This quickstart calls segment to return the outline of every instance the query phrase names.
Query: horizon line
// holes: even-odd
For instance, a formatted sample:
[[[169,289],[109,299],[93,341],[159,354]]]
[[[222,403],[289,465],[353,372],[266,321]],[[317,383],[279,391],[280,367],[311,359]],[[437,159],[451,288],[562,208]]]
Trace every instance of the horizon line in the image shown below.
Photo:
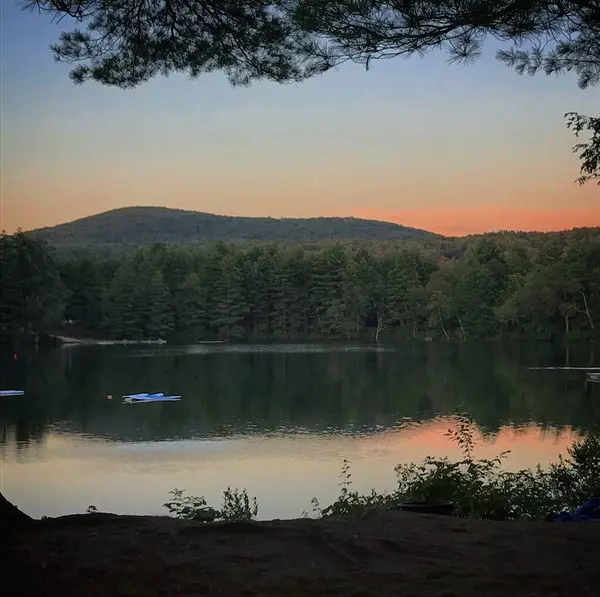
[[[76,222],[114,212],[136,209],[155,209],[176,212],[181,212],[226,218],[263,219],[280,221],[291,220],[350,219],[386,223],[400,226],[405,228],[427,232],[449,238],[464,238],[487,234],[516,233],[537,233],[541,234],[567,232],[575,230],[600,227],[600,208],[580,207],[570,208],[567,212],[598,212],[599,219],[596,224],[573,225],[562,227],[542,227],[536,228],[531,226],[522,228],[514,227],[495,227],[485,230],[474,230],[470,232],[455,233],[436,231],[435,224],[430,228],[425,224],[404,223],[418,214],[419,218],[443,214],[448,218],[462,220],[461,216],[473,216],[490,208],[500,214],[517,216],[521,219],[525,216],[547,216],[559,210],[563,215],[567,210],[504,207],[491,205],[468,208],[433,207],[422,209],[402,209],[394,211],[356,209],[345,215],[276,216],[260,215],[247,215],[213,212],[161,205],[143,205],[137,204],[118,207],[77,217],[73,219],[29,229],[19,226],[11,231],[2,230],[2,234],[13,234],[19,231],[31,233],[71,224]]]

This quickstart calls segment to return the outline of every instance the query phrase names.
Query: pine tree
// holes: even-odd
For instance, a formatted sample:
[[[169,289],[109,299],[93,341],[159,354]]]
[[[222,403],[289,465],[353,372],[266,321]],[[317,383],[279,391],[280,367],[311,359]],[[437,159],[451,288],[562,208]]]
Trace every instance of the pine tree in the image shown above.
[[[333,247],[329,247],[315,255],[311,258],[310,291],[310,299],[316,330],[320,334],[339,334],[344,326],[343,322],[345,317],[345,305],[342,294],[343,290],[343,282],[347,259],[346,253],[342,246],[336,243]]]
[[[176,331],[182,339],[192,339],[196,341],[204,337],[207,331],[208,323],[206,305],[207,298],[205,290],[202,285],[201,279],[199,274],[195,272],[191,272],[186,276],[179,293],[178,298],[176,316]]]
[[[140,291],[140,285],[133,259],[126,259],[118,268],[103,298],[104,306],[104,327],[112,338],[133,340],[143,338],[144,326],[140,312],[138,295]]]
[[[48,331],[59,325],[63,318],[66,295],[66,290],[61,281],[56,258],[53,252],[45,242],[37,240],[20,231],[13,235],[0,234],[0,332],[9,335],[21,332],[41,332]]]
[[[167,336],[171,335],[174,329],[174,320],[170,305],[170,293],[160,270],[156,270],[151,276],[146,289],[148,304],[147,318],[146,323],[145,330],[149,339],[163,339]]]
[[[215,307],[215,317],[212,323],[218,334],[226,340],[243,336],[244,332],[244,320],[249,312],[249,308],[244,291],[244,281],[239,256],[233,253],[228,253],[223,256],[220,262],[219,272],[213,299]]]
[[[409,323],[414,333],[414,320],[415,314],[413,308],[413,302],[416,295],[416,291],[422,287],[419,275],[418,260],[414,252],[403,251],[394,256],[393,263],[388,276],[388,286],[389,314],[390,322],[396,325],[403,326]]]

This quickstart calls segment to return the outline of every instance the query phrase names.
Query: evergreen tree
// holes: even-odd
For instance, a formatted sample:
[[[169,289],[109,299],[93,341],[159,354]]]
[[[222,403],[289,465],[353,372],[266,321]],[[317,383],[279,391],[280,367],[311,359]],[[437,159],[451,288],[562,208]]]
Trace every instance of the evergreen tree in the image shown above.
[[[61,323],[64,313],[64,308],[67,292],[61,281],[56,257],[46,243],[32,238],[24,233],[18,232],[13,235],[0,234],[0,334],[9,336],[22,332],[40,332],[51,331]]]
[[[165,338],[194,342],[202,338],[366,338],[391,340],[394,336],[455,338],[460,339],[497,336],[505,334],[547,339],[565,335],[596,339],[600,325],[600,228],[553,234],[493,234],[465,239],[422,241],[405,246],[383,243],[342,243],[288,247],[216,244],[173,248],[161,245],[125,252],[118,258],[103,258],[89,252],[74,254],[59,260],[47,246],[22,233],[0,236],[0,331],[3,335],[56,330],[64,318],[76,321],[84,334],[104,333],[115,339]]]
[[[246,300],[245,289],[241,260],[238,255],[232,252],[224,255],[219,264],[219,272],[217,281],[215,285],[215,294],[211,298],[214,303],[214,318],[212,323],[219,336],[227,340],[243,336],[245,331],[245,319],[249,312],[249,306]]]
[[[144,330],[143,315],[140,311],[140,283],[133,258],[128,258],[117,269],[114,276],[103,297],[104,328],[112,338],[119,340],[131,340],[143,338]]]
[[[202,285],[200,277],[195,271],[187,275],[183,283],[179,293],[176,313],[176,332],[183,339],[197,341],[205,336],[207,332],[208,324],[206,305],[207,299],[206,292]]]
[[[409,324],[414,335],[416,331],[416,325],[417,311],[414,303],[418,290],[422,288],[419,273],[418,256],[413,252],[401,252],[395,255],[388,277],[389,318],[393,323],[402,327]]]
[[[65,285],[69,290],[69,298],[65,308],[65,319],[73,321],[79,327],[95,331],[100,329],[102,321],[102,311],[103,273],[97,258],[94,254],[86,253],[77,255],[61,264],[61,277]]]
[[[145,289],[145,294],[147,298],[147,313],[145,329],[148,338],[153,339],[163,339],[173,333],[174,329],[174,319],[171,309],[169,288],[164,281],[161,270],[157,270],[153,272]]]

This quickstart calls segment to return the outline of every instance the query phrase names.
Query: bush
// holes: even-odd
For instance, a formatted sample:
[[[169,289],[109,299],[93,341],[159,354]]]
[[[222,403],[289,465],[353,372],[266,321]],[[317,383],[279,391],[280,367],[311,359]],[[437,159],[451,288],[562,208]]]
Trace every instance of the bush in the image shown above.
[[[493,459],[473,459],[474,440],[473,435],[474,424],[467,416],[459,415],[457,429],[447,432],[463,449],[463,458],[456,463],[445,458],[428,457],[420,464],[402,464],[394,468],[399,481],[396,490],[390,493],[373,492],[364,495],[350,490],[351,483],[350,464],[346,459],[343,463],[340,495],[334,503],[321,511],[323,516],[359,514],[370,508],[400,509],[403,501],[451,501],[455,503],[457,516],[496,520],[518,520],[546,519],[566,510],[574,509],[591,497],[600,496],[600,437],[592,435],[574,443],[568,450],[568,459],[562,458],[544,471],[539,465],[535,470],[508,471],[502,470],[502,462],[508,453],[503,453]]]
[[[361,516],[375,508],[398,510],[405,501],[453,501],[456,516],[495,520],[541,520],[551,518],[561,512],[574,509],[590,498],[600,496],[600,436],[592,435],[573,443],[566,458],[561,457],[545,471],[539,465],[535,470],[506,471],[501,468],[508,451],[493,459],[474,459],[474,422],[467,416],[460,413],[457,417],[457,428],[446,433],[462,448],[463,458],[455,462],[445,458],[428,457],[420,464],[401,464],[396,467],[397,489],[388,493],[379,493],[374,490],[364,495],[352,490],[352,479],[349,460],[343,460],[340,480],[340,494],[334,503],[322,510],[316,497],[312,501],[312,510],[317,517],[350,515]],[[204,497],[185,496],[183,490],[175,489],[170,492],[172,499],[164,505],[176,518],[209,522],[220,520],[254,520],[258,513],[258,499],[249,497],[246,491],[228,488],[224,492],[221,510],[208,506]]]
[[[222,507],[218,517],[224,520],[251,520],[255,519],[258,513],[258,503],[256,497],[249,498],[246,490],[232,489],[229,487],[223,492],[223,500]]]
[[[195,520],[205,522],[212,522],[220,520],[238,521],[255,519],[258,513],[258,503],[256,497],[250,498],[245,489],[241,490],[228,487],[223,493],[222,509],[218,510],[209,506],[203,496],[184,496],[184,491],[176,488],[170,492],[172,499],[163,505],[174,517],[187,520]]]

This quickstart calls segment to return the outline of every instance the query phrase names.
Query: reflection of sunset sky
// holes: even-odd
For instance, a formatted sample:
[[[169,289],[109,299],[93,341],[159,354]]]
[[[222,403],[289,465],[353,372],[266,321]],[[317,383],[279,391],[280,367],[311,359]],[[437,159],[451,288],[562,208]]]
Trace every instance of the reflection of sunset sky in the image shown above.
[[[574,110],[594,115],[599,102],[599,89],[579,91],[574,77],[520,77],[494,60],[494,44],[488,45],[480,62],[470,67],[448,67],[444,56],[435,54],[422,59],[377,62],[369,73],[352,65],[299,85],[256,84],[251,89],[232,89],[219,73],[190,82],[183,76],[158,79],[135,90],[123,91],[94,85],[74,86],[68,79],[66,66],[54,63],[49,48],[63,24],[50,24],[45,16],[20,12],[14,2],[3,2],[2,66],[3,70],[1,227],[9,231],[55,224],[108,209],[130,205],[160,205],[225,214],[283,216],[355,215],[387,219],[452,235],[503,228],[551,230],[600,223],[598,186],[580,187],[573,183],[579,172],[577,157],[570,155],[574,139],[564,125],[563,113]]]
[[[460,458],[460,450],[445,434],[451,424],[445,420],[436,420],[425,424],[358,437],[334,436],[292,435],[267,438],[241,438],[233,440],[163,442],[131,444],[106,441],[74,435],[51,433],[41,445],[16,448],[12,437],[3,448],[2,492],[34,516],[81,512],[91,503],[100,509],[124,513],[159,513],[170,489],[185,488],[190,494],[205,495],[211,503],[218,503],[222,490],[228,486],[245,487],[259,498],[262,518],[298,516],[304,509],[308,509],[311,497],[318,496],[325,505],[337,495],[341,460],[350,459],[355,487],[361,491],[393,489],[394,483],[394,467],[401,462],[421,462],[427,455]],[[496,435],[477,438],[476,457],[492,457],[511,449],[505,466],[512,469],[535,467],[538,463],[545,465],[563,455],[577,434],[570,430],[541,429],[533,425],[519,428],[502,427]]]

